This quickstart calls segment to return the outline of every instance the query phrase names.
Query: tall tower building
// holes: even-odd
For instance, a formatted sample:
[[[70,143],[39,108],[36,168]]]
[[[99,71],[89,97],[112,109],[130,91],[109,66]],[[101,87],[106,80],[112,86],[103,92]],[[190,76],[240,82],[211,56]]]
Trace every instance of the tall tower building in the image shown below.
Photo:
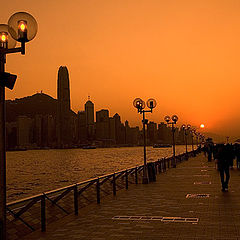
[[[88,140],[92,140],[94,137],[94,131],[95,133],[94,128],[94,104],[90,101],[90,97],[88,97],[88,100],[85,104],[86,121],[87,132],[87,136]]]
[[[116,143],[118,144],[123,143],[121,140],[121,119],[118,113],[116,113],[113,117],[115,121],[115,133]]]
[[[77,114],[78,122],[78,141],[81,143],[86,141],[87,139],[87,131],[86,116],[86,112],[84,111],[78,111],[78,116]]]
[[[96,138],[99,140],[104,140],[109,139],[109,111],[105,109],[103,109],[101,110],[96,112]]]
[[[68,72],[67,67],[63,66],[61,66],[58,71],[57,90],[57,137],[58,147],[63,148],[69,146],[70,143],[71,145],[71,141],[70,122],[70,95],[69,80],[69,76]]]

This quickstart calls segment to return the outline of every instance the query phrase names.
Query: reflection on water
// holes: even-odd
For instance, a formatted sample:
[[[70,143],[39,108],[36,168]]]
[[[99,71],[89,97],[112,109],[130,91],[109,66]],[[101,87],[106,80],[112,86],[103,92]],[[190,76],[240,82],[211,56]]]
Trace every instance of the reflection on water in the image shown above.
[[[52,190],[61,187],[106,174],[143,164],[143,147],[130,147],[128,148],[110,148],[88,149],[69,149],[61,150],[57,149],[47,150],[34,150],[15,152],[7,152],[7,194],[8,202],[14,200],[19,199],[46,191]],[[160,158],[167,157],[172,155],[172,148],[157,148],[147,147],[147,161],[155,161]],[[177,146],[176,150],[176,154],[179,154],[185,151],[185,146]],[[191,150],[190,145],[188,150]]]

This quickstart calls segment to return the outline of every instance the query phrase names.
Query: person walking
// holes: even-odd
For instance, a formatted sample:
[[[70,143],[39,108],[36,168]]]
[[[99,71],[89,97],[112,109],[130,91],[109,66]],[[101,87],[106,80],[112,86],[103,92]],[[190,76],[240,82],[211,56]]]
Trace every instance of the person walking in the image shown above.
[[[232,145],[228,143],[228,145],[227,143],[225,147],[226,151],[226,155],[227,161],[229,162],[229,166],[232,170],[233,168],[233,160],[235,157],[235,155],[234,150]]]
[[[235,144],[235,152],[237,168],[239,171],[240,167],[240,145],[239,144]]]
[[[215,165],[215,169],[219,170],[218,169],[217,161],[218,149],[218,145],[216,144],[213,148],[213,157]]]
[[[223,192],[228,191],[228,185],[230,177],[229,168],[230,164],[228,155],[228,151],[229,151],[227,147],[223,144],[219,144],[218,147],[217,159],[218,167],[220,175],[221,182],[222,186],[222,190]]]
[[[212,158],[213,150],[214,145],[213,142],[209,142],[207,146],[207,152],[208,158],[208,162],[211,162]]]

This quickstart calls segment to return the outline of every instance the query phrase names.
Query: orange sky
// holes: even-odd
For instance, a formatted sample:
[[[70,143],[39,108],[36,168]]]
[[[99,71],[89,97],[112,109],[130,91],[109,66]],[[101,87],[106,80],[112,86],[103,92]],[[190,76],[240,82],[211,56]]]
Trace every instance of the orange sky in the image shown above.
[[[12,99],[32,94],[42,90],[56,98],[56,83],[58,66],[66,65],[70,73],[71,104],[74,111],[82,110],[89,93],[97,111],[102,108],[109,108],[111,116],[117,111],[125,121],[127,118],[132,126],[139,124],[141,118],[133,107],[132,102],[136,96],[146,100],[151,97],[155,98],[158,104],[153,114],[148,115],[149,120],[160,122],[166,114],[177,114],[181,122],[196,125],[205,124],[207,131],[230,135],[240,135],[240,114],[239,110],[240,68],[240,1],[234,0],[112,0],[74,0],[70,1],[56,0],[43,0],[39,1],[27,0],[9,0],[2,3],[0,22],[4,24],[15,11],[26,11],[30,13],[38,20],[39,30],[35,39],[27,44],[26,55],[14,54],[8,56],[6,68],[9,72],[18,74],[18,80],[13,91],[7,90],[7,97]]]

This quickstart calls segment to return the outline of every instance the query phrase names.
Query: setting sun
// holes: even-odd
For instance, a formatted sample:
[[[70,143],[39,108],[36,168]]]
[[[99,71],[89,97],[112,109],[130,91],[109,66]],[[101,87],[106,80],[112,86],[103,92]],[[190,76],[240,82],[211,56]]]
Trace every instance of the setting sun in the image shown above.
[[[205,126],[206,125],[202,124],[201,123],[200,128],[204,128]]]

